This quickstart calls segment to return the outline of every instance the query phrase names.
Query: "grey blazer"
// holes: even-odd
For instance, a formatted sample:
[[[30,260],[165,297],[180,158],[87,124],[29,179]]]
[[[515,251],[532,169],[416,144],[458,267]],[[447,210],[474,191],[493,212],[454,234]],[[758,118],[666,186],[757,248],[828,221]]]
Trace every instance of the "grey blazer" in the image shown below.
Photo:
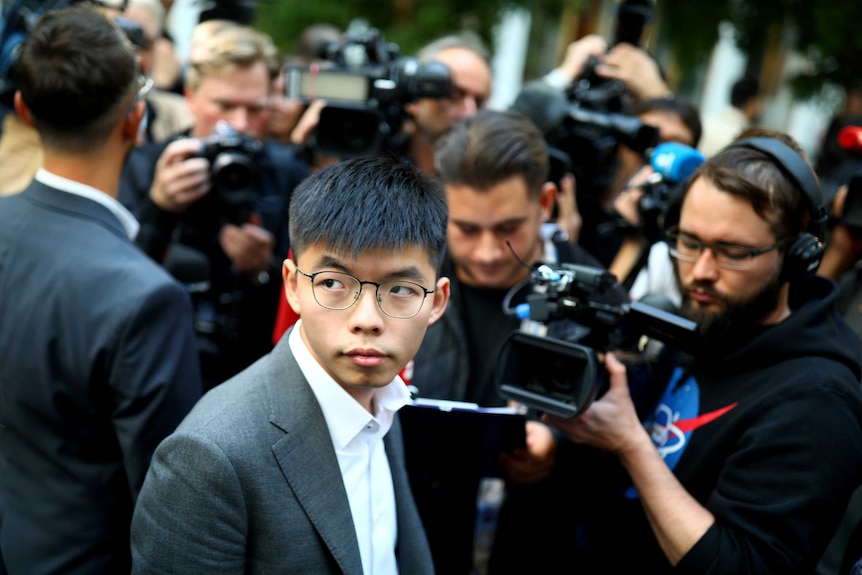
[[[274,350],[238,375],[207,393],[184,421],[157,449],[134,513],[132,531],[133,573],[220,573],[291,573],[304,574],[327,573],[362,574],[361,558],[348,501],[333,445],[321,410],[288,345],[288,336],[282,338]],[[398,532],[397,557],[401,574],[433,573],[431,553],[409,486],[405,466],[400,424],[397,419],[384,441],[393,476],[397,509]]]

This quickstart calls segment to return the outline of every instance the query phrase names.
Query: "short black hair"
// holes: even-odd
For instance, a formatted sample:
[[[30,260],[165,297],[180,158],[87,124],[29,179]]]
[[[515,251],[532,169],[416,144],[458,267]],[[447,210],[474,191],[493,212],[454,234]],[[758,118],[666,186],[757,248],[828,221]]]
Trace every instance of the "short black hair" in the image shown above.
[[[748,101],[757,96],[759,92],[759,83],[756,78],[749,76],[745,76],[734,83],[731,90],[731,104],[733,107],[740,108],[745,105]]]
[[[19,58],[14,67],[14,78],[43,143],[47,147],[79,152],[95,149],[107,139],[137,86],[138,70],[135,50],[117,24],[89,4],[78,4],[43,14],[20,48]]]
[[[424,248],[434,269],[439,272],[445,251],[448,210],[444,193],[439,183],[424,172],[387,155],[344,160],[328,166],[306,178],[294,191],[290,206],[290,240],[295,259],[309,246],[322,244],[339,254],[356,257],[362,252],[379,249],[397,250],[412,246]]]

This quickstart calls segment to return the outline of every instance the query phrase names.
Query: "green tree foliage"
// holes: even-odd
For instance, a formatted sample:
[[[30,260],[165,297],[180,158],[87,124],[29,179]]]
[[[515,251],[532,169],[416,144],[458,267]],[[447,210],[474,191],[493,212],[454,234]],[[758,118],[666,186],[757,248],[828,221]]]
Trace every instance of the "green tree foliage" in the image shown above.
[[[302,30],[313,23],[326,22],[345,30],[354,18],[363,18],[372,26],[381,30],[387,41],[398,44],[402,55],[412,55],[425,44],[441,36],[466,30],[476,33],[490,47],[493,28],[497,23],[501,9],[514,6],[526,7],[536,14],[558,16],[564,5],[580,5],[578,0],[473,0],[466,2],[459,0],[276,0],[259,4],[255,26],[270,35],[285,54],[291,53]]]
[[[766,50],[773,45],[797,51],[806,57],[807,67],[790,81],[796,95],[801,98],[810,98],[822,95],[824,88],[830,85],[845,88],[862,85],[862,35],[859,28],[862,23],[862,3],[858,0],[730,0],[721,1],[678,0],[660,3],[660,19],[663,42],[668,45],[681,69],[688,70],[703,65],[718,37],[717,24],[723,20],[733,23],[737,31],[736,40],[740,48],[748,54],[755,67]]]
[[[791,81],[798,97],[807,98],[818,96],[826,85],[849,87],[862,85],[862,0],[657,0],[657,22],[661,40],[683,75],[704,66],[718,38],[718,23],[724,20],[734,24],[737,31],[737,44],[749,55],[751,68],[757,69],[765,51],[777,45],[797,50],[806,57],[809,66]],[[532,43],[547,44],[547,34],[557,35],[559,19],[563,9],[595,9],[603,0],[407,0],[272,0],[259,3],[256,26],[271,35],[285,54],[291,53],[302,30],[311,23],[328,22],[344,30],[355,17],[364,18],[368,24],[381,30],[387,40],[398,45],[403,55],[413,55],[423,44],[446,34],[466,30],[476,32],[490,47],[493,28],[497,23],[501,9],[514,6],[527,8],[533,15]]]

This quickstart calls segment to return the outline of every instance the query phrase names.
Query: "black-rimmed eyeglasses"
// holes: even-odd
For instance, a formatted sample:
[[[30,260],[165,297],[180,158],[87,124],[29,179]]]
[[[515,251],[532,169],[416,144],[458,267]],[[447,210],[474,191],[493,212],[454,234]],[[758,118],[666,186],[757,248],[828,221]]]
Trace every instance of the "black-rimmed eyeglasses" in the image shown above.
[[[363,286],[367,284],[375,286],[377,303],[381,311],[388,316],[399,319],[408,319],[418,315],[427,296],[437,290],[429,290],[414,282],[399,280],[382,282],[362,281],[346,272],[324,271],[308,274],[297,268],[298,272],[311,280],[312,290],[315,301],[322,307],[333,310],[343,310],[352,306],[360,297]]]
[[[687,234],[674,231],[666,233],[666,236],[671,256],[681,261],[690,262],[695,262],[706,248],[712,252],[712,257],[718,267],[731,270],[743,270],[751,268],[754,258],[776,249],[780,248],[789,242],[791,238],[784,238],[764,247],[756,248],[731,244],[702,242]]]

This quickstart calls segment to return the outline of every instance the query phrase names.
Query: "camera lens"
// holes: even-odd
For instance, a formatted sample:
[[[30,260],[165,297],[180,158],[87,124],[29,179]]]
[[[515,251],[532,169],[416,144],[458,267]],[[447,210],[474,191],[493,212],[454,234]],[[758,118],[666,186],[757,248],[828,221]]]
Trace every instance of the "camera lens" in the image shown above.
[[[573,363],[562,357],[555,359],[551,359],[551,363],[548,373],[548,379],[551,383],[552,389],[565,393],[573,391],[574,386],[574,377],[579,374],[578,366],[573,365]]]
[[[212,166],[212,177],[214,186],[217,190],[221,200],[225,203],[231,205],[241,205],[246,203],[249,199],[256,172],[256,166],[253,160],[244,155],[228,153],[222,153],[217,156]]]

